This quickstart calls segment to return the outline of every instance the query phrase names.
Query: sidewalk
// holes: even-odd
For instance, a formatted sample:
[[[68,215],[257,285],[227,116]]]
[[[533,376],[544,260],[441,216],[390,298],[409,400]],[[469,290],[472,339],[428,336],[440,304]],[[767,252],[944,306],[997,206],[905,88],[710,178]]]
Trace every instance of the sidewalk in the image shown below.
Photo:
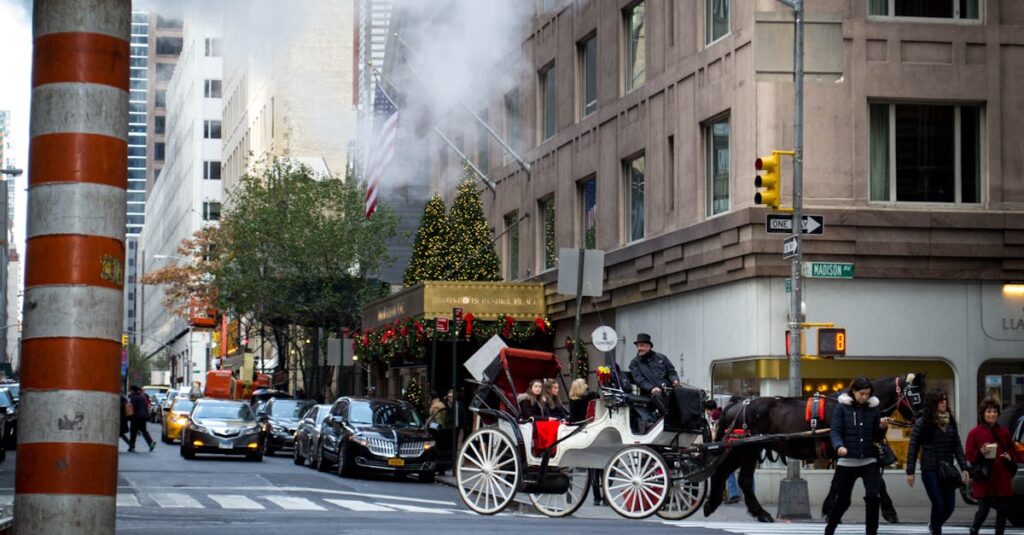
[[[755,519],[747,513],[746,506],[742,503],[731,505],[721,505],[709,519],[718,522],[745,522],[756,523]],[[609,507],[597,507],[592,505],[592,497],[588,494],[586,502],[573,516],[577,518],[598,519],[617,519],[622,518]],[[896,505],[901,524],[927,524],[929,520],[930,507],[908,507]],[[953,515],[946,525],[970,527],[977,506],[966,505],[959,498]],[[509,507],[510,511],[532,514],[539,514],[532,506],[527,495],[520,493]],[[844,522],[854,524],[862,524],[864,520],[864,506],[853,505],[844,516]],[[456,488],[455,479],[452,475],[437,476],[436,482]],[[819,512],[812,509],[812,519],[792,521],[802,523],[824,523]],[[774,516],[777,511],[777,503],[762,503],[763,507]],[[702,509],[689,517],[687,521],[700,521],[705,518]],[[994,520],[994,513],[990,513],[989,524]],[[886,524],[883,518],[882,525]]]

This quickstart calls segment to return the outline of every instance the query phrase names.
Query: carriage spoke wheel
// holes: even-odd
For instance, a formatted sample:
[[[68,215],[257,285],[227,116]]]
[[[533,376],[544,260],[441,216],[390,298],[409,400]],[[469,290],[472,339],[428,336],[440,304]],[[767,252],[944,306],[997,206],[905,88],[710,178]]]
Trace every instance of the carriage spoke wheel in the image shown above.
[[[520,479],[520,463],[514,443],[507,434],[495,428],[481,428],[467,438],[460,451],[456,463],[456,477],[460,495],[467,507],[480,514],[491,515],[502,511],[513,499],[519,487]]]
[[[664,505],[656,512],[659,517],[669,520],[681,520],[689,517],[700,508],[706,498],[707,492],[707,480],[695,482],[683,479],[681,471],[676,470],[672,472],[672,479],[669,493]]]
[[[646,518],[660,509],[666,500],[670,483],[668,467],[661,456],[649,448],[641,446],[630,446],[616,453],[607,464],[602,482],[605,499],[610,507],[623,517],[634,519]]]
[[[571,468],[565,472],[571,482],[568,489],[564,494],[530,494],[529,497],[535,508],[544,515],[551,517],[561,517],[571,515],[581,507],[586,498],[590,485],[590,471],[585,468]]]

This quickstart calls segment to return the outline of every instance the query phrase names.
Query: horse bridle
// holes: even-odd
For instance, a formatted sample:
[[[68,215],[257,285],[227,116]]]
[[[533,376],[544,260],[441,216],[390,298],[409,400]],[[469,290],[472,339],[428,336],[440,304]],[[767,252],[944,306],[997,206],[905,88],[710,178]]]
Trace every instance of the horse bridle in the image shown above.
[[[910,414],[916,419],[920,412],[915,407],[921,405],[921,396],[912,382],[914,375],[909,373],[906,378],[898,376],[895,379],[895,390],[897,394],[897,400],[890,406],[881,412],[889,414],[903,406],[910,410]],[[905,388],[901,388],[900,384],[901,380],[905,381]]]

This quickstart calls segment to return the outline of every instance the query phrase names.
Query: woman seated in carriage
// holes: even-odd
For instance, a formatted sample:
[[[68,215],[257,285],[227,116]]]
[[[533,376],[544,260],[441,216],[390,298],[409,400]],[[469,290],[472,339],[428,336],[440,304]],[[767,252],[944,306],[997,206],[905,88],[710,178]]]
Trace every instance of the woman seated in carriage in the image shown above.
[[[547,400],[544,394],[544,382],[539,379],[534,379],[529,384],[528,390],[517,397],[521,420],[528,420],[532,418],[537,420],[542,419],[546,419],[549,417]]]
[[[547,416],[551,418],[563,420],[569,418],[569,412],[563,403],[560,397],[560,388],[557,379],[546,379],[544,389]]]

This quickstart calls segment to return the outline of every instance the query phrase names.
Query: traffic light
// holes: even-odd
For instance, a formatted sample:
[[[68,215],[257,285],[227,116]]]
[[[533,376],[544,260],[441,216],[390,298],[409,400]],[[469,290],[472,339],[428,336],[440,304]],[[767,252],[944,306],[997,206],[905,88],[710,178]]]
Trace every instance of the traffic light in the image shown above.
[[[779,152],[773,151],[771,155],[756,159],[755,164],[755,169],[759,172],[764,170],[764,174],[757,174],[754,181],[755,187],[764,190],[756,193],[754,198],[755,204],[768,206],[773,209],[778,209],[780,204],[781,197],[780,182],[780,159]]]
[[[844,357],[846,354],[846,332],[844,328],[820,328],[818,331],[818,354],[825,357]]]
[[[122,334],[121,340],[122,344],[123,347],[127,347],[129,344],[129,335],[127,334]]]

